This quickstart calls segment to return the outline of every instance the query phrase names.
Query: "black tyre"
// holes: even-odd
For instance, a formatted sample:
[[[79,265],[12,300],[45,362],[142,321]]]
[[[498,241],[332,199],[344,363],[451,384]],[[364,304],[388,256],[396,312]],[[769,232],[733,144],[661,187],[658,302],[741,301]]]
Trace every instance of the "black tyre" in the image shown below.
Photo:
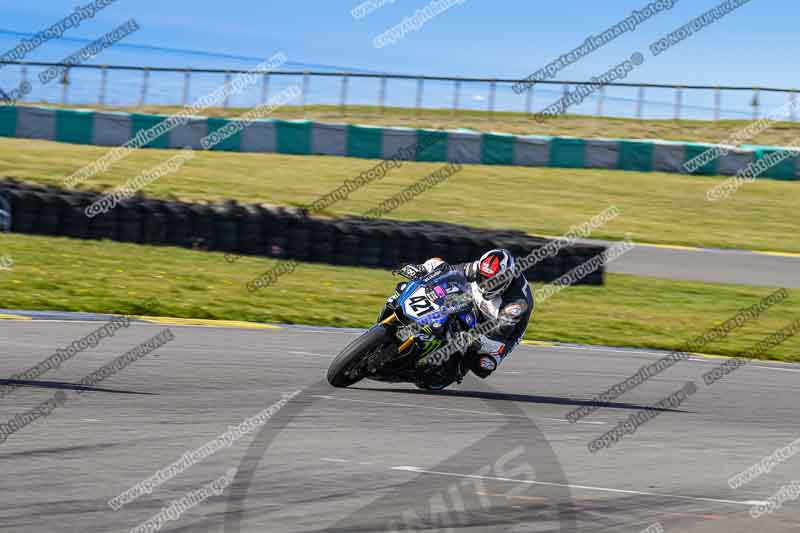
[[[392,335],[388,328],[381,324],[377,324],[346,346],[332,362],[327,373],[327,380],[333,387],[349,387],[367,376],[362,373],[353,376],[350,371],[364,358],[383,346],[393,342]]]
[[[264,253],[263,232],[263,220],[262,207],[255,205],[246,205],[244,206],[238,206],[237,214],[238,222],[238,240],[241,253],[257,255]]]

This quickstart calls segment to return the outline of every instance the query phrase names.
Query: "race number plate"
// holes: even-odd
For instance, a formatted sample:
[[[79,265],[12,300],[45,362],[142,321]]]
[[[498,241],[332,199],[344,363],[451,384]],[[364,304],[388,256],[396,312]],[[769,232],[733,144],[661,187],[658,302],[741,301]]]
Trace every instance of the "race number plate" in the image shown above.
[[[440,308],[435,302],[428,298],[425,287],[420,287],[408,298],[404,301],[404,311],[407,316],[414,318],[419,318]]]

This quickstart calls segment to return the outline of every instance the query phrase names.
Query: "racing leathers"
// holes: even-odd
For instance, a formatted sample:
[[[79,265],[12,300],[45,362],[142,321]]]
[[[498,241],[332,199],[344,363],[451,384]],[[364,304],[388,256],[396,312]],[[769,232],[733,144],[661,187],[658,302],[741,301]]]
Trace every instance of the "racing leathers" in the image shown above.
[[[488,377],[511,352],[521,340],[527,327],[534,305],[532,292],[524,275],[515,276],[512,281],[502,293],[490,299],[485,297],[480,284],[486,280],[480,273],[480,261],[450,265],[438,258],[433,258],[420,265],[414,265],[420,272],[429,273],[437,269],[451,269],[460,271],[470,283],[479,327],[491,321],[497,325],[486,334],[481,335],[471,344],[465,355],[466,367],[482,379]]]

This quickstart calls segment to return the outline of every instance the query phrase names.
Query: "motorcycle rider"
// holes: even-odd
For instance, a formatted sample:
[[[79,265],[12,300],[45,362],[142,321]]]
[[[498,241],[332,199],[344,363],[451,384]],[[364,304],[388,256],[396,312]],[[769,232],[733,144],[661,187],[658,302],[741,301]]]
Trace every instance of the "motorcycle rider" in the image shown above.
[[[479,325],[493,320],[498,325],[489,333],[481,336],[470,345],[463,360],[467,369],[482,378],[488,377],[512,351],[522,338],[527,327],[534,305],[532,293],[524,275],[516,271],[514,258],[507,249],[494,249],[485,253],[477,261],[452,265],[437,257],[432,258],[419,265],[407,265],[402,269],[408,274],[421,276],[439,269],[452,269],[461,272],[470,283],[472,290],[472,297]],[[445,388],[451,381],[446,383],[430,384],[426,388]],[[460,376],[452,378],[461,380]]]

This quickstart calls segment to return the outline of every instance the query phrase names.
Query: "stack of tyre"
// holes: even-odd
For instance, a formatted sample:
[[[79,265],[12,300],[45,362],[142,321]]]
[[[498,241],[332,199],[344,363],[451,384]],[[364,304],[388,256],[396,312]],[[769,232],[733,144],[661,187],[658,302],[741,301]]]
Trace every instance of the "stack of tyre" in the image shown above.
[[[430,257],[439,256],[452,263],[474,260],[489,248],[506,247],[517,257],[524,256],[547,243],[547,239],[530,236],[518,231],[495,231],[430,221],[408,222],[357,217],[330,219],[310,217],[305,209],[250,204],[246,206],[231,200],[223,204],[192,203],[135,196],[126,200],[107,212],[90,218],[85,215],[86,208],[101,197],[99,193],[76,191],[21,183],[13,180],[0,180],[0,193],[10,206],[12,232],[90,239],[102,239],[150,245],[166,245],[258,256],[296,259],[300,261],[387,269],[410,263],[419,263]],[[574,245],[560,250],[558,254],[544,259],[526,272],[526,278],[535,281],[551,281],[603,251],[602,246]],[[577,282],[598,285],[603,284],[603,272],[600,268]]]
[[[361,265],[376,265],[383,268],[391,268],[398,264],[420,263],[428,258],[438,256],[451,263],[458,263],[474,260],[491,248],[506,248],[516,257],[524,257],[548,243],[548,239],[531,236],[519,231],[496,231],[440,222],[424,221],[412,222],[357,218],[340,219],[339,225],[352,228],[350,233],[359,236]],[[552,281],[600,253],[605,249],[601,246],[578,244],[563,248],[556,254],[538,262],[525,273],[528,279],[534,281]],[[603,273],[601,269],[591,273],[576,283],[581,284],[592,284],[599,285],[603,283]]]

